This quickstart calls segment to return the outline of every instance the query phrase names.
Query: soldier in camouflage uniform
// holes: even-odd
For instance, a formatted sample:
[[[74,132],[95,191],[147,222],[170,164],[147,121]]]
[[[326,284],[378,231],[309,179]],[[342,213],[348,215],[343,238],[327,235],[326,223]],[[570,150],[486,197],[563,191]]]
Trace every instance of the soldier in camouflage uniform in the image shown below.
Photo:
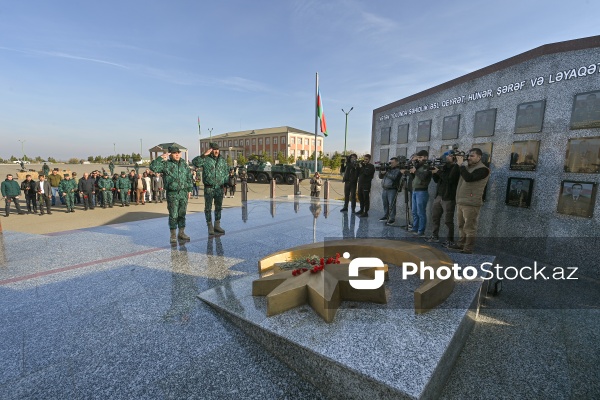
[[[209,235],[220,234],[226,233],[220,226],[221,213],[224,193],[223,188],[228,181],[229,167],[225,159],[219,156],[220,152],[219,147],[216,143],[210,143],[210,149],[202,155],[195,157],[191,162],[196,168],[203,167],[202,180],[204,184],[205,214]],[[215,205],[215,223],[213,228],[211,211],[213,200]]]
[[[64,174],[64,179],[60,181],[58,188],[59,193],[62,193],[63,197],[65,200],[67,208],[67,213],[74,212],[75,190],[77,189],[77,185],[76,181],[71,179],[69,174]]]
[[[130,198],[129,196],[131,189],[131,183],[125,171],[122,171],[120,177],[118,178],[116,183],[117,187],[117,191],[119,192],[119,196],[121,201],[121,207],[125,206],[129,206],[130,202]]]
[[[176,243],[178,238],[184,241],[189,241],[190,237],[185,234],[186,215],[188,200],[191,196],[192,188],[192,176],[191,171],[187,162],[181,159],[181,150],[176,146],[168,146],[168,152],[151,162],[150,169],[155,173],[161,173],[163,177],[164,188],[166,192],[169,215],[168,221],[170,232],[170,243]],[[176,236],[176,228],[179,228],[179,232]]]
[[[112,160],[111,160],[109,164],[110,176],[114,175],[114,170],[115,166]]]
[[[114,186],[112,179],[108,177],[110,176],[105,172],[100,180],[99,179],[98,185],[101,192],[102,192],[103,208],[107,208],[107,204],[111,209],[113,206],[113,195],[112,190]]]

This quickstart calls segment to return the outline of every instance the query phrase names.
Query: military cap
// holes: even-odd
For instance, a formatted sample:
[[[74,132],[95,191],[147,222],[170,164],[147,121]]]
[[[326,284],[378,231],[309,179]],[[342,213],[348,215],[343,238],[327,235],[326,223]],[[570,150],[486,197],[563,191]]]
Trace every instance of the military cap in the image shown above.
[[[125,171],[121,171],[121,175],[126,175],[126,172]]]
[[[169,146],[168,148],[168,152],[171,153],[177,153],[181,152],[178,146],[176,146],[172,145],[174,146]]]
[[[211,142],[210,144],[209,142],[209,147],[214,150],[219,150],[219,145],[215,142]]]
[[[56,171],[59,171],[59,168],[55,168],[52,170]]]
[[[64,177],[69,177],[70,176],[67,172],[66,174],[65,172]]]

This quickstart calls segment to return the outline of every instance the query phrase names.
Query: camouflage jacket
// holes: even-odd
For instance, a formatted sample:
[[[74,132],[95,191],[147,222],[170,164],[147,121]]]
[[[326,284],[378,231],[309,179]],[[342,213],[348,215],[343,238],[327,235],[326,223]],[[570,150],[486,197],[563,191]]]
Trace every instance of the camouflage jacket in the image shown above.
[[[196,157],[192,160],[192,164],[196,167],[203,167],[202,176],[202,180],[205,186],[212,187],[225,185],[228,181],[229,171],[229,167],[226,161],[223,157],[213,157],[212,155],[208,156],[201,155]]]
[[[130,190],[131,188],[131,183],[129,177],[127,176],[124,177],[120,176],[117,180],[116,185],[117,189],[124,190]]]
[[[171,158],[165,161],[161,156],[152,161],[149,168],[156,173],[162,173],[163,179],[164,187],[167,192],[174,192],[179,191],[192,192],[192,174],[187,162],[181,158],[178,163]]]
[[[71,179],[62,179],[59,184],[58,189],[60,193],[73,193],[77,188],[77,184],[75,180]]]
[[[100,189],[102,189],[111,190],[114,186],[112,179],[108,178],[102,178],[98,181],[98,185]]]

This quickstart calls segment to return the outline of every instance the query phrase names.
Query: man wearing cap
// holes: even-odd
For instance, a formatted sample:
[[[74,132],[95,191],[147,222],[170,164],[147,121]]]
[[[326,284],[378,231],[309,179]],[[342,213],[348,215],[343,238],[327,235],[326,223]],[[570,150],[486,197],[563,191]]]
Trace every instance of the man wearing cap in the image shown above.
[[[119,195],[121,202],[121,207],[129,206],[130,202],[129,194],[131,189],[131,183],[125,171],[121,171],[121,175],[117,180],[117,191]]]
[[[64,201],[60,195],[58,188],[59,185],[62,178],[58,173],[58,168],[53,168],[52,173],[48,176],[48,180],[51,186],[52,190],[52,206],[55,206],[56,202],[56,196],[60,196],[60,200],[64,205]]]
[[[444,244],[446,246],[453,244],[454,240],[454,217],[456,202],[456,190],[460,176],[460,171],[454,155],[454,151],[450,150],[443,154],[441,158],[445,163],[440,169],[436,168],[432,170],[432,178],[437,185],[436,196],[433,203],[432,210],[433,231],[431,237],[426,241],[431,242],[439,242],[439,231],[442,214],[444,214],[444,223],[448,229],[447,240]]]
[[[60,181],[58,188],[64,199],[67,207],[67,213],[74,212],[74,203],[75,199],[74,197],[74,193],[77,187],[76,181],[70,179],[70,174],[64,174],[64,179]]]
[[[111,159],[109,165],[110,174],[111,176],[114,175],[114,170],[115,166],[113,161]]]
[[[43,174],[43,175],[48,176],[50,172],[50,169],[48,165],[46,164],[48,163],[44,163],[42,168]]]
[[[220,234],[224,234],[225,232],[220,225],[221,214],[223,198],[223,187],[228,182],[229,168],[225,159],[220,156],[219,146],[214,142],[209,144],[210,148],[203,154],[194,158],[191,163],[198,168],[203,167],[202,178],[204,185],[205,211],[205,216],[207,223],[209,235]],[[215,205],[214,215],[215,219],[214,228],[212,222],[211,210],[213,201]]]
[[[168,147],[168,152],[157,158],[151,162],[150,168],[153,172],[162,174],[167,197],[167,206],[169,213],[168,221],[170,232],[170,243],[176,243],[178,238],[184,241],[189,241],[190,237],[185,234],[187,204],[192,192],[192,174],[187,162],[181,159],[181,151],[177,146],[173,145]],[[176,236],[176,228],[180,229]]]
[[[102,198],[103,208],[107,208],[107,204],[111,209],[113,206],[113,196],[112,189],[114,188],[112,179],[109,176],[107,172],[104,172],[103,176],[98,182],[99,189],[102,194]]]

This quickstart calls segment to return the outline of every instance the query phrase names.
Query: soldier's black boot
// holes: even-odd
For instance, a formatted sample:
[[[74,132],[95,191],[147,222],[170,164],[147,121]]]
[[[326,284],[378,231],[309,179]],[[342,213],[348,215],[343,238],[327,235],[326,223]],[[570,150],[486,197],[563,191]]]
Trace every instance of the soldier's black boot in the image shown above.
[[[186,241],[190,241],[190,237],[185,234],[185,229],[186,228],[183,227],[179,228],[178,238],[181,240]]]
[[[215,235],[215,230],[214,230],[212,222],[207,222],[208,230],[208,234],[211,235]]]
[[[215,223],[214,230],[216,233],[225,234],[225,230],[222,229],[220,225],[220,220],[216,220]]]
[[[177,229],[170,229],[170,243],[177,243],[176,230]]]

